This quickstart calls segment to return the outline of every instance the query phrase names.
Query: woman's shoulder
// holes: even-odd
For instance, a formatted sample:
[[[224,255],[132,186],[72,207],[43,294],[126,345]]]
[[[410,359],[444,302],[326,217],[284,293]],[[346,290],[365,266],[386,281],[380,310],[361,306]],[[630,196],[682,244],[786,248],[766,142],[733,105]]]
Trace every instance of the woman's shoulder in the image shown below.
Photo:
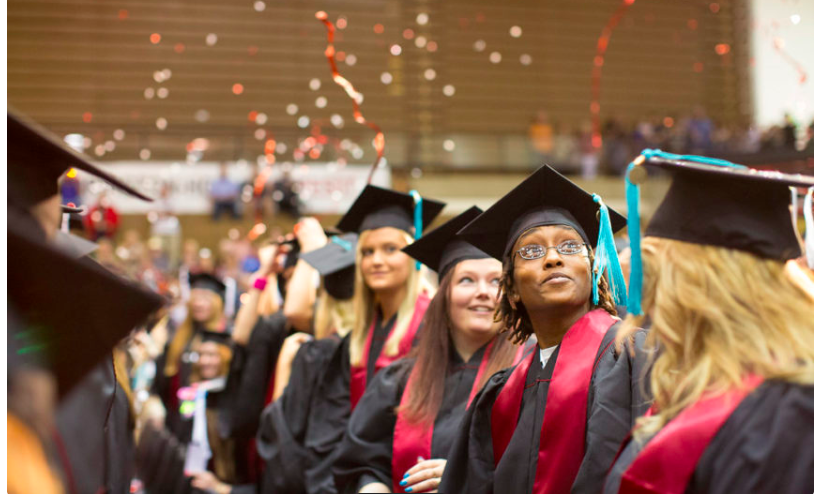
[[[742,401],[719,430],[706,449],[698,464],[689,491],[717,493],[734,492],[813,492],[812,474],[813,464],[813,386],[792,383],[779,380],[768,380]]]

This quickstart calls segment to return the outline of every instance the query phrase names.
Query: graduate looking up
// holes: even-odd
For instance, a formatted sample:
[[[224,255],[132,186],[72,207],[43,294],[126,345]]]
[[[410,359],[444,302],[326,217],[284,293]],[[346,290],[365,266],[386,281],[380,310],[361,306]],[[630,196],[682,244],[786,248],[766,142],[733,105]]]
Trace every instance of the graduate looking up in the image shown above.
[[[440,202],[373,186],[367,186],[337,225],[338,230],[359,235],[355,251],[355,271],[352,303],[354,323],[349,334],[338,343],[326,338],[304,345],[298,354],[313,362],[308,368],[311,376],[298,372],[296,362],[292,369],[291,379],[281,398],[265,410],[258,436],[258,448],[266,463],[264,492],[294,491],[335,492],[331,467],[334,461],[336,447],[342,439],[350,413],[377,372],[410,351],[433,291],[412,259],[400,249],[412,243],[417,230],[431,223],[445,205]],[[305,383],[312,383],[315,388],[312,394],[296,393]],[[294,395],[300,395],[300,400],[293,400]]]
[[[440,275],[439,289],[428,308],[418,346],[406,358],[392,364],[377,375],[354,410],[334,470],[339,492],[423,492],[438,487],[446,461],[447,452],[459,428],[459,423],[471,399],[493,373],[512,364],[522,347],[515,346],[499,333],[504,325],[494,320],[502,264],[484,252],[456,237],[456,232],[482,212],[473,207],[407,247],[403,250]]]
[[[640,397],[632,395],[639,387],[631,381],[639,370],[626,351],[616,352],[613,343],[619,323],[615,308],[625,290],[613,243],[613,232],[625,226],[624,218],[548,166],[543,166],[459,232],[461,237],[503,262],[498,316],[515,342],[524,342],[534,334],[539,348],[513,368],[494,374],[466,413],[446,466],[439,492],[569,493],[577,477],[581,480],[577,492],[598,492],[604,474],[626,433]],[[608,387],[612,400],[600,403],[600,392]]]
[[[641,269],[639,263],[639,238],[632,238],[632,265],[629,316],[618,336],[622,338],[646,316],[652,321],[648,342],[661,348],[649,377],[654,400],[650,414],[639,419],[605,483],[604,493],[715,493],[748,492],[784,493],[813,492],[813,304],[811,279],[798,283],[788,270],[802,269],[792,260],[802,255],[799,240],[789,216],[790,187],[813,187],[813,177],[758,171],[703,157],[678,156],[646,149],[629,169],[628,178],[640,182],[647,169],[659,168],[671,174],[673,182],[650,222],[641,243]],[[639,193],[632,181],[628,186],[629,203]],[[631,212],[629,231],[636,231],[636,215]]]

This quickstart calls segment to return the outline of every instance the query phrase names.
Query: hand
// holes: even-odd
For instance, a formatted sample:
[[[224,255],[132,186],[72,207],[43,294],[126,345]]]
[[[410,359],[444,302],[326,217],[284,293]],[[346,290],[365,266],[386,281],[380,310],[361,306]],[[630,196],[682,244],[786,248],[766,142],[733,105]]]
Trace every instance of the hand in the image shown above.
[[[425,460],[420,457],[416,465],[407,471],[404,479],[399,483],[405,488],[406,492],[416,493],[417,492],[437,492],[446,463],[446,459],[435,459]]]
[[[273,266],[279,247],[277,244],[271,244],[260,248],[258,254],[260,262],[260,268],[258,272],[259,276],[267,276],[272,273]]]
[[[192,487],[208,492],[213,492],[217,494],[230,494],[232,489],[230,485],[224,483],[217,479],[214,474],[208,471],[198,472],[192,474],[192,479],[191,483]]]
[[[372,482],[364,486],[359,490],[359,494],[374,493],[391,493],[390,487],[382,483],[378,482]]]
[[[306,333],[296,332],[285,339],[278,356],[278,365],[285,365],[289,368],[293,360],[300,348],[304,343],[313,339],[313,337]]]
[[[307,252],[315,250],[324,246],[328,240],[319,221],[312,217],[304,217],[294,226],[294,233],[299,243],[302,252]]]

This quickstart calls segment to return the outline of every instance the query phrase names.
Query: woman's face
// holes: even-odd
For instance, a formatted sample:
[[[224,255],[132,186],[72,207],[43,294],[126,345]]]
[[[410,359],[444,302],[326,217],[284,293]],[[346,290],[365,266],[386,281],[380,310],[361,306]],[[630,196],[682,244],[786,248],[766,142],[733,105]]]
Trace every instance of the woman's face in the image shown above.
[[[192,289],[190,295],[190,313],[193,320],[200,323],[206,322],[213,316],[213,292],[203,289],[197,288],[199,289]]]
[[[516,251],[526,246],[535,245],[554,247],[568,241],[584,244],[583,240],[575,230],[566,226],[552,225],[533,228],[523,233],[513,246],[514,266],[514,293],[509,294],[513,301],[522,303],[529,313],[572,306],[578,307],[587,303],[591,294],[591,286],[590,263],[586,246],[582,246],[577,254],[568,255],[559,253],[556,248],[550,248],[542,258],[529,260],[525,259]]]
[[[495,258],[462,261],[455,266],[451,274],[451,280],[448,304],[448,314],[452,329],[465,337],[480,340],[496,334],[500,327],[500,323],[494,321],[494,316],[498,303],[499,283],[502,271],[501,263]]]
[[[400,250],[407,245],[404,232],[391,226],[368,231],[359,246],[361,257],[360,267],[366,285],[375,292],[392,290],[402,286],[407,282],[410,272],[412,261],[410,257]]]
[[[198,359],[197,363],[199,374],[202,380],[210,380],[219,377],[222,368],[223,360],[217,343],[210,341],[205,341],[200,344],[198,348]]]

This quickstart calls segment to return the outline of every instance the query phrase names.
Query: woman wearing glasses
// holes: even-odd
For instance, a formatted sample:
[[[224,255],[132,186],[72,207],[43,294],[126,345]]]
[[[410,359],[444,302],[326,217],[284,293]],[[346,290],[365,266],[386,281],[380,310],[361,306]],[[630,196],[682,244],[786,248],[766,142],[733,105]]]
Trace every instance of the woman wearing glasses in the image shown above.
[[[619,321],[615,305],[623,303],[625,287],[613,243],[613,232],[626,225],[623,217],[605,207],[599,197],[590,195],[546,165],[533,174],[460,232],[461,237],[503,262],[498,317],[514,342],[524,342],[534,335],[540,348],[514,367],[494,374],[466,413],[462,427],[450,453],[439,492],[491,492],[499,485],[501,492],[516,493],[543,492],[549,493],[600,492],[604,476],[635,417],[647,408],[638,379],[645,361],[644,352],[637,352],[635,361],[625,347],[619,351],[613,345]],[[637,332],[631,338],[639,343],[645,337]]]

